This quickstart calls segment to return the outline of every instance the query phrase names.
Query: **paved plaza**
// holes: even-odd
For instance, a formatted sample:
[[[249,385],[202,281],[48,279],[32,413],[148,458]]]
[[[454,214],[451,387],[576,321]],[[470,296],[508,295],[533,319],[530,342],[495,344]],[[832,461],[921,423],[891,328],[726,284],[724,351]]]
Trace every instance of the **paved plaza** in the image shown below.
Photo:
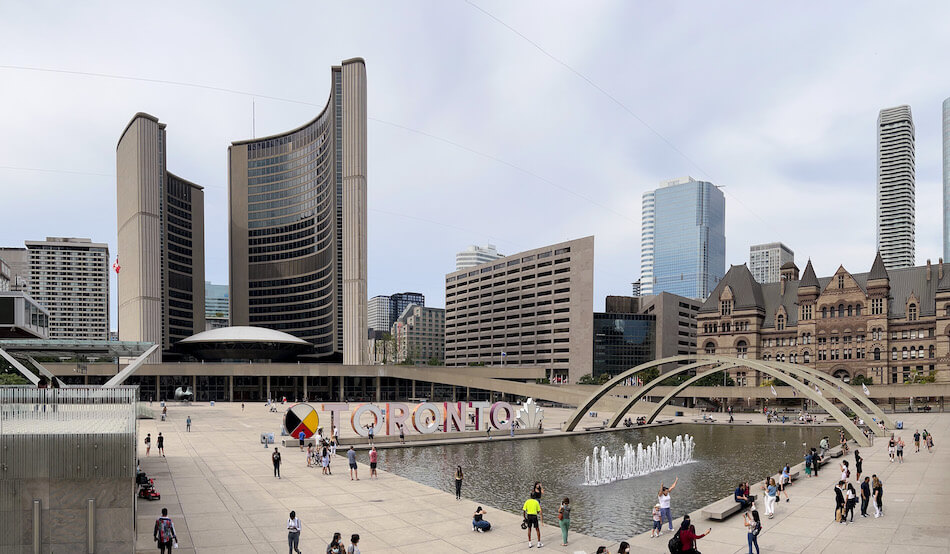
[[[348,543],[351,533],[360,533],[362,553],[429,552],[437,553],[530,552],[519,516],[483,504],[494,527],[490,533],[472,533],[470,520],[479,499],[454,500],[453,495],[380,470],[378,480],[370,480],[366,452],[359,452],[360,481],[350,481],[345,457],[337,456],[332,463],[333,476],[322,476],[319,469],[307,469],[304,452],[276,444],[283,455],[282,480],[274,479],[270,457],[274,444],[266,451],[258,440],[261,432],[277,432],[283,414],[270,412],[261,404],[219,404],[213,407],[200,402],[189,406],[170,403],[167,421],[140,420],[138,437],[140,462],[163,496],[159,502],[138,501],[138,552],[155,552],[151,529],[161,508],[166,506],[177,527],[181,553],[287,552],[285,523],[290,509],[302,520],[301,551],[323,553],[334,532],[341,532]],[[801,478],[788,490],[792,501],[778,503],[774,520],[765,519],[759,542],[763,552],[947,552],[950,548],[950,453],[942,444],[950,434],[950,416],[942,414],[900,414],[894,419],[904,419],[905,464],[887,462],[886,441],[879,438],[873,447],[863,449],[865,475],[877,473],[884,482],[885,518],[856,518],[853,525],[840,525],[832,521],[838,459],[825,466],[819,478]],[[746,552],[746,536],[740,513],[718,524],[704,519],[698,511],[691,514],[698,532],[712,526],[712,534],[698,542],[703,554]],[[617,543],[572,532],[569,547],[560,547],[560,531],[553,524],[543,528],[544,550],[595,553],[597,545],[607,545],[615,553]],[[633,551],[666,552],[669,533],[652,540],[648,533],[632,538]],[[935,433],[935,453],[913,453],[912,435],[915,427]],[[554,433],[569,411],[545,409],[545,435]],[[157,455],[155,440],[159,431],[165,436],[166,458]],[[151,456],[146,457],[143,442],[146,432],[153,436]],[[683,498],[690,491],[677,489],[672,497],[675,516],[678,497]],[[353,436],[345,417],[343,443]],[[191,433],[185,431],[185,418],[190,415],[193,420]],[[551,513],[547,522],[556,523],[556,515]]]

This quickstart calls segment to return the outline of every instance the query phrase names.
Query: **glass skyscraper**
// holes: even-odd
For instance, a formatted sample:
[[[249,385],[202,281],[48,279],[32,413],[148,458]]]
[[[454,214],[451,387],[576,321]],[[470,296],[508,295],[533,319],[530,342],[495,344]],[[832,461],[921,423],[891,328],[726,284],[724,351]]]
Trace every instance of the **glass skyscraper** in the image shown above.
[[[685,177],[662,182],[659,188],[643,193],[641,253],[641,294],[645,296],[667,292],[690,298],[705,300],[725,273],[725,238],[724,233],[725,201],[723,193],[711,183]]]
[[[944,100],[942,108],[942,131],[943,139],[942,143],[943,181],[943,258],[945,262],[950,261],[950,97]]]

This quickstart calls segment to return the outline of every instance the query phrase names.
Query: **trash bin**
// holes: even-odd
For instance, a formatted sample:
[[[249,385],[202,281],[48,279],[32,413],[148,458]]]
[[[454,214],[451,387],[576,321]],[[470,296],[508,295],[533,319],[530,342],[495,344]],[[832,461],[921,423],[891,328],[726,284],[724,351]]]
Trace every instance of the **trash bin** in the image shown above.
[[[684,414],[684,412],[680,411],[676,411],[675,410],[674,415],[678,417],[682,417]]]
[[[895,422],[897,430],[898,429],[903,429],[903,421],[897,421]]]

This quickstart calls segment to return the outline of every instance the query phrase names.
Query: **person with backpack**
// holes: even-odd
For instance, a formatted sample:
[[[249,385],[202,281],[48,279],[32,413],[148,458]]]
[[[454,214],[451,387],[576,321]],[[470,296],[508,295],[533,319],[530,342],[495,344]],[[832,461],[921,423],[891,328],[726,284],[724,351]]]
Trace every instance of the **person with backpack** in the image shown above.
[[[302,526],[299,518],[296,517],[295,511],[291,511],[289,514],[289,518],[287,522],[288,536],[289,554],[301,554],[299,547],[299,543],[300,533]]]
[[[570,524],[571,507],[569,497],[564,497],[558,511],[558,520],[562,535],[562,546],[567,546],[568,544],[567,540]]]
[[[171,554],[174,544],[177,543],[177,536],[175,532],[174,525],[170,518],[167,516],[168,512],[167,508],[162,508],[162,516],[156,520],[153,532],[153,538],[158,544],[161,554]]]
[[[749,550],[749,554],[753,554],[753,545],[755,548],[755,554],[759,554],[759,547],[757,543],[757,538],[761,531],[762,527],[759,514],[753,505],[751,512],[751,518],[749,512],[744,512],[744,526],[748,528],[747,535]]]
[[[697,548],[696,540],[705,537],[712,531],[710,527],[703,535],[697,535],[688,515],[684,516],[679,530],[671,539],[668,545],[671,552],[681,552],[685,554],[700,554]],[[675,545],[680,549],[674,550]]]
[[[340,532],[335,532],[331,541],[327,547],[326,554],[345,554],[345,547],[342,541],[342,536]]]
[[[358,546],[360,538],[359,534],[351,534],[351,545],[347,547],[346,554],[362,554]]]
[[[151,442],[151,437],[149,432],[144,440],[144,443],[146,447],[146,456],[149,456],[150,452]]]

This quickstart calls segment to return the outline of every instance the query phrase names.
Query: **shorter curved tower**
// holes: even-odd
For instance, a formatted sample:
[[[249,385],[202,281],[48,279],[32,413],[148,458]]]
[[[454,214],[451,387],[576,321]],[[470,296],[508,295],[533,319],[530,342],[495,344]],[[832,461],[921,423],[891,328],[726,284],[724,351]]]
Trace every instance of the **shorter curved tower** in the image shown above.
[[[312,343],[315,358],[352,364],[363,363],[367,336],[366,171],[366,81],[364,61],[357,57],[332,68],[330,97],[324,110],[313,120],[288,132],[259,139],[234,142],[229,149],[229,218],[231,325],[263,327],[288,333]]]

